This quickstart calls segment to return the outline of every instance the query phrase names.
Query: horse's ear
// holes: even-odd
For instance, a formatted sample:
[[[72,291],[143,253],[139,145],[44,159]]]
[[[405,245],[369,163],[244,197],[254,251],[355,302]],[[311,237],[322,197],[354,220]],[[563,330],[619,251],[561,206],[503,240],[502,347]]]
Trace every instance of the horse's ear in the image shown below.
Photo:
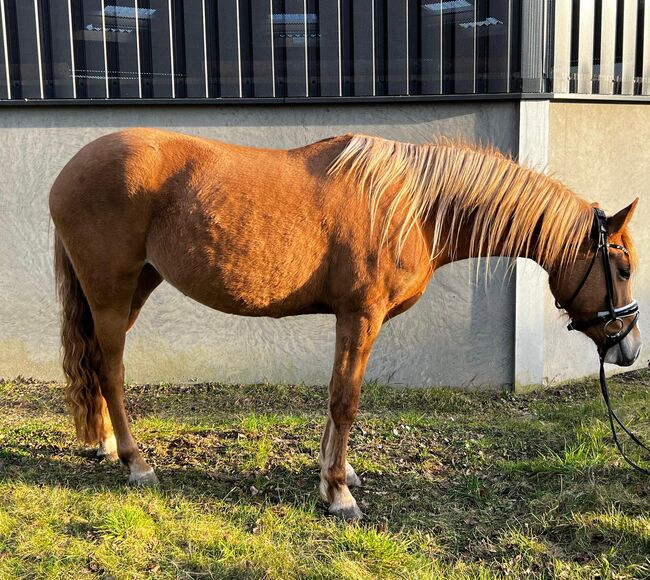
[[[600,204],[597,202],[593,202],[589,205],[593,208],[600,208]]]
[[[618,232],[625,228],[631,219],[640,199],[637,197],[632,203],[612,216],[607,218],[607,225],[608,233],[611,234]]]

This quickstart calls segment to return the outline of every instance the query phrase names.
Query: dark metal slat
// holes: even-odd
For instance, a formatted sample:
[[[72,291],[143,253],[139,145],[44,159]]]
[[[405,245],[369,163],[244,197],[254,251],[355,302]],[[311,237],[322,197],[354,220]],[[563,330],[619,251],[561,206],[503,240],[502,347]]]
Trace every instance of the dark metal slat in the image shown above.
[[[284,40],[286,51],[286,74],[287,96],[294,97],[307,96],[307,64],[305,50],[307,39],[305,33],[305,21],[306,17],[303,0],[285,0],[284,14],[276,14],[275,19],[284,19]]]
[[[5,12],[4,0],[0,0],[1,5],[0,8],[0,99],[10,99],[10,89],[9,91],[10,80],[8,80],[8,70],[7,66],[8,56],[5,50],[5,44],[7,40],[3,24],[6,18],[2,18]]]
[[[140,58],[143,97],[163,98],[172,97],[171,53],[170,42],[169,0],[138,0],[138,5],[142,12],[139,18]]]
[[[406,11],[406,0],[391,0],[387,2],[386,21],[386,29],[387,91],[389,95],[408,95],[408,38]]]
[[[106,13],[105,17],[109,80],[110,98],[139,98],[138,55],[135,12],[135,0],[121,0],[119,7],[108,3],[105,4]]]
[[[422,94],[429,95],[442,93],[442,13],[441,4],[420,5],[420,90]]]
[[[68,5],[67,0],[41,0],[39,5],[40,9],[41,39],[41,46],[44,80],[44,92],[46,98],[72,98],[74,94],[70,40]]]
[[[217,6],[217,34],[219,51],[220,92],[222,97],[237,97],[242,96],[242,84],[240,63],[239,38],[239,25],[238,10],[239,2],[235,0],[221,0]]]
[[[250,4],[252,59],[252,69],[253,83],[252,92],[255,97],[274,97],[274,65],[271,4],[267,1],[261,0],[252,0]]]
[[[185,76],[183,80],[185,85],[185,96],[198,98],[206,96],[203,33],[203,11],[201,3],[193,0],[183,2],[183,27],[181,31],[183,42],[183,52],[185,61],[184,72]]]
[[[354,95],[361,96],[373,95],[374,91],[374,79],[376,71],[374,71],[373,28],[372,15],[374,11],[373,0],[353,0],[352,5],[352,35],[351,39],[354,76]]]
[[[320,95],[325,96],[340,96],[340,74],[341,70],[340,63],[340,0],[319,0],[319,7],[318,22],[320,38]]]
[[[23,0],[8,0],[6,7],[6,12],[10,75],[12,83],[12,98],[41,98],[41,81],[40,76],[35,15],[33,2],[27,2]]]

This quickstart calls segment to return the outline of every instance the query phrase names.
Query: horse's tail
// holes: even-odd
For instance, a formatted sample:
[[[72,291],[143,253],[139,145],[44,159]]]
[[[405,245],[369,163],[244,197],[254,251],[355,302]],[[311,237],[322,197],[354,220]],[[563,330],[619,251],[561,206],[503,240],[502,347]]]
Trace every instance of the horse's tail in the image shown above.
[[[63,370],[67,380],[65,399],[73,415],[78,438],[90,445],[99,441],[104,429],[105,401],[101,394],[99,375],[101,362],[101,352],[95,334],[93,319],[90,308],[72,264],[60,237],[55,232],[55,245],[54,256],[57,291],[61,307],[61,333]]]

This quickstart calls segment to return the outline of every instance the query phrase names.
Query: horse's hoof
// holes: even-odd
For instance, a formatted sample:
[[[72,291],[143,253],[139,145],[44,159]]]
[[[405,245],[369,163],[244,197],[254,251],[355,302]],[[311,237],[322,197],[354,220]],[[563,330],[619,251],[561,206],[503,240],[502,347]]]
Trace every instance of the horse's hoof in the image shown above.
[[[359,487],[363,484],[350,464],[348,463],[346,466],[346,483],[348,487]]]
[[[149,486],[153,486],[158,485],[159,481],[154,471],[150,467],[149,471],[131,473],[127,482],[131,485],[140,487]]]
[[[350,522],[358,521],[364,519],[364,514],[355,503],[355,505],[339,508],[330,507],[328,512],[336,517],[345,521]]]

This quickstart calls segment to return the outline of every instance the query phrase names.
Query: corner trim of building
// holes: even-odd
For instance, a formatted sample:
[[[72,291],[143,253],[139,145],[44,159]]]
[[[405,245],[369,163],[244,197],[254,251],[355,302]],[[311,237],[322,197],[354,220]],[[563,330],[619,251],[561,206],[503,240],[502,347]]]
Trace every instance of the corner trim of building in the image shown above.
[[[514,268],[515,289],[514,296],[514,344],[513,389],[518,392],[542,385],[544,377],[544,309],[546,288],[539,266],[530,260],[517,258]],[[548,164],[549,118],[550,104],[548,100],[520,101],[519,113],[518,157],[521,162],[540,170],[545,170]]]

